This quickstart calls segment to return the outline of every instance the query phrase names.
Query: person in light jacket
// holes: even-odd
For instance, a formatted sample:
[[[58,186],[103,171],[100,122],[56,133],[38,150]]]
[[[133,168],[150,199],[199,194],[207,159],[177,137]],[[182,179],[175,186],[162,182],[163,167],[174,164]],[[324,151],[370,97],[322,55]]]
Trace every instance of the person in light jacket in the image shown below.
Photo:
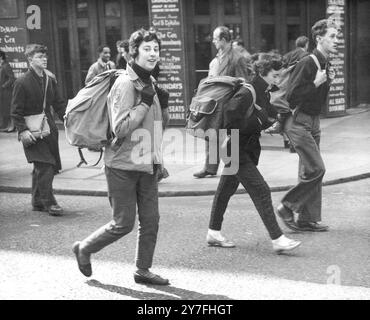
[[[168,285],[169,281],[150,271],[152,264],[159,224],[157,169],[162,165],[162,153],[161,149],[163,126],[168,120],[168,113],[158,94],[154,85],[155,79],[151,76],[151,72],[159,60],[160,46],[160,40],[155,32],[149,32],[142,29],[133,33],[130,38],[130,53],[133,59],[132,65],[127,67],[126,72],[117,78],[108,96],[108,110],[112,130],[115,136],[115,141],[105,149],[105,171],[108,187],[109,202],[112,208],[113,220],[93,233],[82,241],[78,241],[72,246],[75,253],[80,271],[86,276],[91,276],[92,272],[90,256],[129,233],[133,230],[136,216],[136,207],[138,207],[138,217],[139,221],[137,249],[136,254],[136,265],[137,269],[134,273],[134,282],[161,285]]]

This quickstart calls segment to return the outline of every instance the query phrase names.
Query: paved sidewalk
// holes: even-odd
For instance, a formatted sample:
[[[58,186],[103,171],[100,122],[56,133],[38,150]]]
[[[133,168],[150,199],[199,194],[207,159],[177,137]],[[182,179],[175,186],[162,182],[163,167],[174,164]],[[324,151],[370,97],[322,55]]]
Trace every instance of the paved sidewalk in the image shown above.
[[[348,109],[346,116],[335,118],[328,118],[322,119],[322,129],[321,150],[327,170],[324,179],[324,185],[340,183],[370,177],[370,107]],[[201,169],[204,162],[204,141],[185,134],[184,129],[175,127],[165,130],[164,157],[165,165],[171,176],[159,183],[160,196],[181,196],[210,195],[215,192],[220,176],[201,179],[193,179],[193,173]],[[60,147],[63,169],[61,173],[55,177],[54,186],[56,194],[86,195],[105,196],[107,191],[105,177],[102,169],[103,161],[96,167],[75,167],[79,161],[77,148],[71,146],[66,142],[64,131],[60,130]],[[261,139],[262,151],[259,168],[272,191],[280,191],[288,189],[297,182],[298,156],[283,148],[283,142],[280,135],[269,136],[263,133]],[[1,156],[0,161],[0,191],[6,192],[30,192],[32,165],[26,163],[21,144],[17,142],[16,133],[0,133]],[[88,162],[93,163],[98,159],[99,153],[85,151]],[[238,192],[244,192],[241,186]],[[221,173],[222,165],[218,173]]]

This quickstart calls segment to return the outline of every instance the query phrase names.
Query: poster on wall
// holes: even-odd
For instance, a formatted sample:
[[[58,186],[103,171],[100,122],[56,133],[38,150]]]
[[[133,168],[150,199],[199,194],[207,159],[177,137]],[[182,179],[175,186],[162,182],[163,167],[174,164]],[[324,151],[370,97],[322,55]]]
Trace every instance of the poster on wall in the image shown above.
[[[18,5],[22,2],[11,0],[0,0],[0,48],[6,55],[8,61],[13,70],[14,73],[17,78],[26,72],[28,68],[26,57],[24,56],[26,43],[27,43],[27,34],[24,10]]]
[[[333,79],[329,93],[327,112],[326,112],[328,116],[333,116],[343,114],[345,113],[347,103],[346,94],[346,72],[345,68],[346,54],[345,27],[345,19],[346,9],[345,0],[327,0],[327,18],[335,23],[338,29],[338,41],[337,54],[330,53],[330,62],[335,71],[335,78]]]
[[[183,34],[182,11],[180,0],[150,0],[150,15],[152,26],[158,33],[161,39],[161,52],[160,67],[161,71],[158,80],[159,85],[163,88],[169,91],[170,95],[169,102],[170,124],[175,125],[181,125],[185,124],[185,118],[186,90],[185,86],[186,82],[185,73],[185,58]]]

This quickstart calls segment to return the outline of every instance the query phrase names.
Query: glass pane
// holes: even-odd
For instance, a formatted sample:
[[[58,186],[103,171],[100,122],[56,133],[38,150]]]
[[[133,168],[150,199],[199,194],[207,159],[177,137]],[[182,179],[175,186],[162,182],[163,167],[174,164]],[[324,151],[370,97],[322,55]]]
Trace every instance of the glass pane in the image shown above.
[[[111,59],[114,63],[117,54],[116,43],[119,40],[121,40],[121,31],[119,26],[109,26],[111,27],[106,27],[106,43],[109,47],[111,50]]]
[[[211,29],[210,25],[195,25],[195,61],[197,70],[209,70],[209,64],[211,60],[212,56],[211,45],[212,45],[211,38]]]
[[[88,5],[87,1],[81,0],[77,0],[76,4],[77,8],[77,18],[87,18],[88,16]]]
[[[275,13],[275,0],[259,0],[261,11],[261,15],[274,15]]]
[[[132,4],[133,12],[133,16],[136,17],[142,17],[146,16],[147,17],[149,16],[148,5],[148,1],[146,0],[131,0]],[[148,17],[147,19],[149,19]]]
[[[67,2],[64,0],[57,2],[58,6],[57,13],[59,20],[65,20],[67,17]]]
[[[241,7],[240,0],[224,0],[224,11],[225,15],[240,15],[241,9]]]
[[[240,38],[244,38],[242,36],[242,31],[241,24],[225,24],[225,26],[227,26],[229,28],[232,35],[232,39]]]
[[[289,25],[287,26],[288,38],[288,51],[290,51],[294,49],[295,47],[295,43],[296,39],[300,36],[300,25]]]
[[[105,16],[108,17],[120,18],[121,14],[120,9],[120,2],[116,0],[105,0]]]
[[[194,2],[194,10],[195,15],[210,15],[210,1],[208,0],[193,0]]]
[[[261,34],[260,47],[260,51],[265,52],[267,52],[275,48],[275,26],[271,24],[265,24],[261,25]]]
[[[62,51],[62,69],[64,72],[64,74],[60,76],[64,77],[64,83],[66,87],[67,96],[68,98],[72,98],[74,96],[72,84],[71,78],[72,80],[71,67],[71,62],[69,50],[69,42],[68,29],[66,28],[59,28],[60,47]]]
[[[290,16],[300,16],[300,6],[301,2],[296,0],[287,0],[287,15]]]
[[[89,69],[91,63],[90,59],[89,54],[90,43],[88,35],[88,29],[86,28],[78,28],[78,33],[79,47],[80,55],[81,75],[81,81],[82,81],[81,85],[84,85],[84,81],[86,77],[88,69]],[[94,61],[95,57],[93,57]]]

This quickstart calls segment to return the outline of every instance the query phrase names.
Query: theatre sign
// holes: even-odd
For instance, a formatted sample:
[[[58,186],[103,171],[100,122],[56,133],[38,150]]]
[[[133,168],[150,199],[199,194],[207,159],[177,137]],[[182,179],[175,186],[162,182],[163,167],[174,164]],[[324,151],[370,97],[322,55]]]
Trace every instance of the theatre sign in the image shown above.
[[[331,84],[329,93],[328,102],[326,113],[327,116],[335,116],[344,114],[347,107],[346,80],[347,80],[346,67],[346,54],[345,23],[346,7],[345,0],[328,0],[327,5],[327,18],[335,23],[338,29],[338,50],[336,54],[330,53],[330,62],[335,71],[335,77]]]

